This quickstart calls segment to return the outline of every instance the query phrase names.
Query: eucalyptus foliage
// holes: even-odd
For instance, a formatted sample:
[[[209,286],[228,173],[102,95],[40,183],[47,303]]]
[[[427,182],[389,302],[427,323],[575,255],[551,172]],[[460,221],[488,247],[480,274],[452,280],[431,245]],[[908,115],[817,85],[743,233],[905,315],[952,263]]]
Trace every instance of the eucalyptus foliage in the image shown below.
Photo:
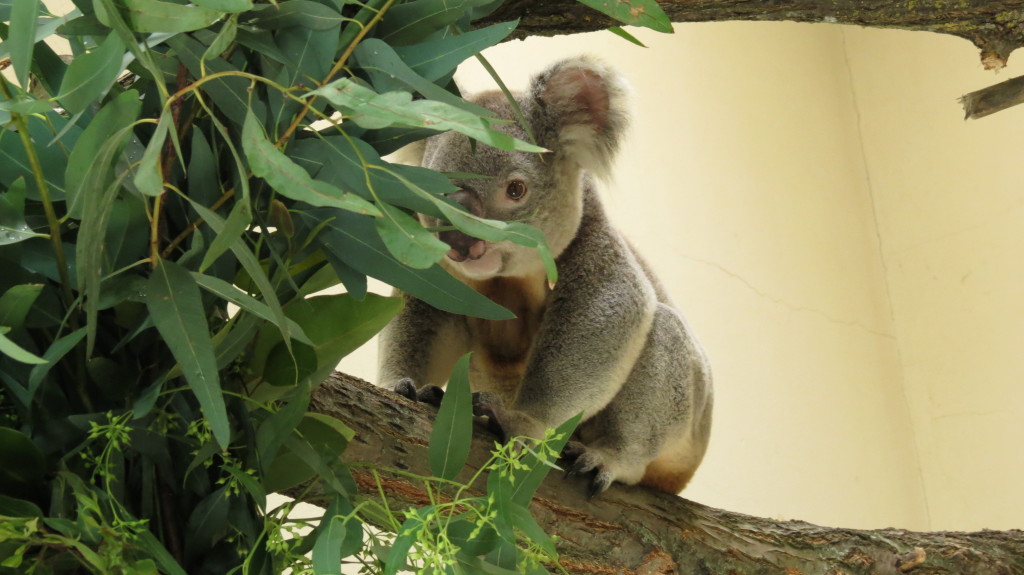
[[[341,454],[353,434],[342,422],[307,411],[311,392],[344,356],[373,336],[402,307],[401,299],[367,293],[367,276],[378,278],[441,309],[495,320],[510,313],[448,275],[437,263],[449,248],[417,223],[413,211],[437,216],[474,235],[536,247],[556,273],[541,236],[532,227],[478,219],[445,198],[455,188],[443,174],[387,162],[380,157],[435,132],[454,129],[488,146],[537,152],[537,146],[506,136],[486,111],[462,99],[451,79],[457,65],[510,35],[514,22],[475,28],[473,23],[501,4],[492,0],[369,0],[365,3],[340,0],[76,0],[72,13],[55,18],[39,0],[0,0],[0,58],[14,74],[0,85],[0,573],[282,573],[337,573],[343,557],[359,559],[370,572],[394,573],[408,564],[428,572],[541,572],[557,553],[524,507],[573,424],[539,443],[517,442],[497,449],[484,499],[463,497],[465,487],[452,483],[468,452],[468,387],[464,368],[452,382],[432,441],[430,489],[446,490],[450,504],[401,511],[360,499]],[[300,535],[305,520],[289,519],[290,504],[268,509],[267,496],[311,480],[322,485],[332,501],[314,532]],[[656,3],[586,2],[629,22],[665,27]],[[58,54],[44,40],[56,35],[70,42],[70,55]],[[392,541],[363,530],[366,519],[392,530]],[[317,295],[341,283],[343,295]]]

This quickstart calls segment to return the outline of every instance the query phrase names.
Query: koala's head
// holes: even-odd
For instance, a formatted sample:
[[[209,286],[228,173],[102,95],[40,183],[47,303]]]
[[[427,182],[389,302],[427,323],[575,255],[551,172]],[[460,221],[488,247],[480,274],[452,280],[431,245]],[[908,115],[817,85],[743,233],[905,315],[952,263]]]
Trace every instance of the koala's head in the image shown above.
[[[478,143],[473,147],[468,138],[453,131],[427,139],[421,165],[439,171],[478,174],[486,177],[454,180],[461,190],[449,196],[472,213],[485,218],[526,223],[542,231],[553,254],[557,257],[575,237],[582,216],[584,174],[606,177],[627,121],[624,86],[618,75],[589,58],[575,58],[559,62],[533,78],[529,93],[515,96],[538,144],[551,151],[541,154],[504,151]],[[506,242],[485,242],[456,231],[446,231],[438,236],[453,248],[448,254],[448,267],[467,278],[480,280],[496,276],[524,276],[542,272],[543,267],[535,250]],[[502,92],[485,92],[469,99],[475,103],[491,110],[501,119],[515,120],[513,109]],[[521,140],[529,141],[529,137],[518,123],[513,122],[497,128]],[[442,222],[423,216],[424,225],[435,226]]]

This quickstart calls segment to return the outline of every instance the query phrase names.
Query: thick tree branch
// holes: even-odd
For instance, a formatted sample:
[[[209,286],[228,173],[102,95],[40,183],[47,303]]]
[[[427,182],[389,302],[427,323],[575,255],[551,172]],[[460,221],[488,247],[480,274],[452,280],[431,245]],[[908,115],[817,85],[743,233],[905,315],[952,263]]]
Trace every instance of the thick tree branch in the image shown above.
[[[583,482],[550,476],[530,506],[541,527],[558,537],[563,566],[572,574],[619,573],[641,574],[680,573],[900,574],[1024,574],[1024,532],[918,533],[891,529],[874,531],[825,528],[801,522],[780,522],[718,510],[680,498],[644,489],[614,486],[595,501],[586,499]],[[311,406],[316,411],[336,417],[357,431],[344,456],[348,461],[368,464],[352,468],[363,495],[376,498],[379,489],[385,493],[393,509],[427,504],[429,500],[419,484],[401,475],[386,472],[390,468],[429,476],[426,449],[434,411],[359,380],[337,373],[315,392]],[[495,438],[481,428],[476,430],[469,467],[483,465]],[[315,502],[316,494],[305,499]]]
[[[971,40],[981,51],[982,60],[986,67],[995,69],[1003,67],[1011,52],[1024,44],[1024,0],[961,0],[955,3],[944,0],[835,0],[828,2],[817,0],[782,0],[770,2],[752,2],[744,0],[658,0],[672,22],[703,22],[727,20],[821,22],[928,31],[949,34]],[[572,0],[520,0],[508,2],[481,24],[519,18],[520,23],[516,33],[519,37],[538,35],[547,36],[603,29],[615,24],[609,18]]]

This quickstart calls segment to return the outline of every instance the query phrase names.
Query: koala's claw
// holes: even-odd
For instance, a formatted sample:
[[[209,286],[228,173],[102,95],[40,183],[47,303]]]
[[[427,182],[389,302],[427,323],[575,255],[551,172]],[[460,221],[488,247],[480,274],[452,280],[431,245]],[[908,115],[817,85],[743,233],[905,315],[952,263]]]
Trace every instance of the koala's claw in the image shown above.
[[[588,488],[588,498],[592,499],[607,489],[614,481],[613,473],[605,467],[600,456],[592,451],[587,451],[585,446],[579,442],[571,441],[562,451],[563,458],[574,460],[572,464],[567,467],[564,475],[566,479],[593,473]]]
[[[490,393],[484,392],[474,392],[472,395],[472,406],[474,416],[481,417],[487,416],[487,429],[502,439],[503,444],[508,438],[501,424],[501,415],[503,412],[503,405],[500,398]]]
[[[444,390],[438,386],[430,385],[418,389],[413,381],[408,378],[403,378],[396,383],[393,389],[395,393],[404,397],[409,400],[427,404],[439,407],[444,394]]]

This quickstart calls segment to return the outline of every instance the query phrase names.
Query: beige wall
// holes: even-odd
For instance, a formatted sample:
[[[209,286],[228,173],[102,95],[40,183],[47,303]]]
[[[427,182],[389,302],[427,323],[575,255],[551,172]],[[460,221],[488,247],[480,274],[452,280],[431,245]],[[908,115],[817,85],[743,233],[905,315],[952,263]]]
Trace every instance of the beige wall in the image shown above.
[[[508,43],[486,53],[508,84],[523,87],[530,75],[555,59],[583,52],[596,54],[623,71],[635,89],[636,122],[607,196],[617,223],[653,262],[705,343],[714,364],[717,392],[714,438],[706,462],[684,495],[700,502],[753,514],[846,526],[963,529],[1022,527],[1024,459],[1024,394],[1019,385],[1024,367],[1021,289],[1014,280],[1024,275],[1024,198],[1020,155],[1024,138],[1024,109],[964,123],[956,97],[1021,72],[1016,63],[1000,77],[979,69],[976,50],[966,41],[937,35],[819,25],[718,23],[678,26],[675,36],[638,33],[651,49],[638,49],[606,33]],[[469,91],[490,87],[479,66],[471,63],[458,78]],[[349,367],[372,378],[368,354]]]

